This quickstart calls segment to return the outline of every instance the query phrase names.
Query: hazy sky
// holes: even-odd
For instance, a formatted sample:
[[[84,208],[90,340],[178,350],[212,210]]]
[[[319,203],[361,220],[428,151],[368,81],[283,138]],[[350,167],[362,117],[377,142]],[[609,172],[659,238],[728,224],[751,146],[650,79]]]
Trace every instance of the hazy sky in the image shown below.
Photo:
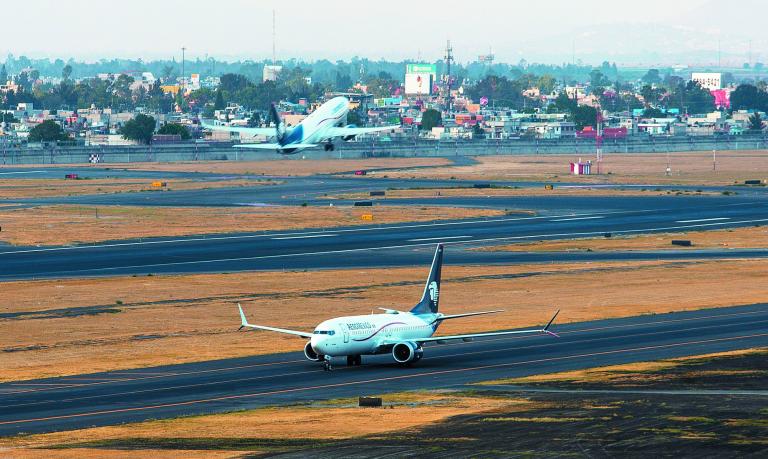
[[[13,11],[13,20],[4,20],[0,57],[7,54],[94,60],[102,57],[165,58],[180,55],[180,48],[186,45],[190,58],[212,56],[222,59],[248,58],[258,60],[270,57],[272,48],[272,9],[277,13],[277,58],[334,59],[362,56],[370,58],[435,60],[441,57],[447,38],[452,40],[458,61],[465,62],[492,49],[499,61],[516,62],[521,58],[538,62],[559,62],[569,60],[575,44],[577,57],[589,62],[597,55],[625,56],[627,60],[650,59],[660,50],[642,48],[646,30],[649,38],[670,28],[683,35],[674,44],[684,50],[715,50],[720,39],[725,52],[746,51],[748,40],[753,39],[756,52],[762,47],[761,24],[755,22],[755,28],[726,21],[714,8],[723,9],[727,3],[720,0],[645,0],[638,2],[619,2],[615,0],[557,0],[539,1],[489,0],[478,2],[445,0],[441,2],[388,0],[374,2],[341,0],[310,1],[238,0],[221,1],[133,0],[126,2],[86,0],[32,0],[26,10],[21,2]],[[768,8],[764,0],[743,0],[760,10],[752,17],[763,18]],[[627,43],[616,49],[614,35],[626,32]],[[649,48],[664,47],[649,39]]]

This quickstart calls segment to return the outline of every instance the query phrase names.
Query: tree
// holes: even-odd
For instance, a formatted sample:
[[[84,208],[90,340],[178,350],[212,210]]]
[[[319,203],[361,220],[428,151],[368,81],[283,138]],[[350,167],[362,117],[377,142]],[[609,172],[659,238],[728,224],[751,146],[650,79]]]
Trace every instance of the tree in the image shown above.
[[[433,127],[441,126],[442,122],[442,117],[440,112],[434,109],[428,109],[422,113],[422,119],[420,127],[420,130],[431,131]]]
[[[179,135],[182,140],[188,140],[191,138],[191,134],[186,126],[176,123],[165,123],[157,132],[158,134],[165,135]]]
[[[595,69],[590,72],[590,86],[592,93],[598,95],[603,93],[605,87],[611,84],[610,80],[598,69]]]
[[[768,93],[751,84],[741,84],[731,94],[731,108],[734,110],[752,110],[752,109],[764,111],[768,110]]]
[[[13,114],[12,113],[4,112],[0,112],[0,123],[6,123],[6,126],[11,124],[18,123],[19,123],[19,120],[15,118]]]
[[[226,106],[221,89],[220,89],[216,91],[214,106],[215,111],[216,110],[222,110],[227,107]]]
[[[62,78],[64,81],[68,81],[72,75],[73,69],[71,65],[68,64],[63,67],[62,72]]]
[[[750,116],[749,121],[749,130],[755,132],[761,132],[763,128],[763,121],[759,113],[757,112]]]
[[[714,98],[709,90],[702,88],[696,81],[690,81],[687,83],[682,83],[675,88],[669,102],[671,104],[679,104],[678,107],[684,109],[686,113],[698,114],[707,113],[715,110]]]
[[[349,124],[358,126],[362,124],[362,117],[359,110],[350,110],[347,114],[347,123]]]
[[[156,123],[154,118],[151,116],[140,114],[131,120],[127,121],[120,131],[124,139],[137,141],[146,144],[150,143],[155,130]]]
[[[575,110],[578,105],[577,101],[569,97],[565,91],[562,91],[557,97],[554,102],[554,106],[558,112],[563,113],[571,113]]]
[[[5,63],[4,63],[0,69],[0,83],[1,85],[5,85],[8,79],[8,74]]]
[[[658,69],[649,69],[647,73],[641,78],[643,82],[649,85],[662,84],[662,79],[660,73]]]
[[[662,118],[666,117],[665,113],[657,108],[646,108],[643,113],[643,117],[648,118]]]
[[[28,138],[29,142],[50,142],[71,140],[70,138],[59,124],[52,120],[47,120],[31,129]]]
[[[580,130],[587,126],[591,126],[594,128],[596,127],[597,119],[597,109],[591,106],[581,105],[576,108],[572,114],[573,118],[573,122],[576,124],[576,128]]]
[[[234,92],[242,90],[251,85],[250,81],[244,76],[240,74],[229,73],[223,74],[220,78],[220,90],[228,92]]]

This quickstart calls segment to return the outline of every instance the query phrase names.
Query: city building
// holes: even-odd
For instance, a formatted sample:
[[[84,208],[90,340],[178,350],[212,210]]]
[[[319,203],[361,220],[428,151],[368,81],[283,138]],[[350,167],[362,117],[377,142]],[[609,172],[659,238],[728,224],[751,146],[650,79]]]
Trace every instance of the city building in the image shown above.
[[[263,69],[263,77],[262,82],[270,81],[276,81],[280,72],[282,71],[282,66],[276,65],[265,65]]]
[[[722,89],[722,73],[693,73],[691,79],[691,80],[696,82],[703,88],[710,90],[717,90]]]

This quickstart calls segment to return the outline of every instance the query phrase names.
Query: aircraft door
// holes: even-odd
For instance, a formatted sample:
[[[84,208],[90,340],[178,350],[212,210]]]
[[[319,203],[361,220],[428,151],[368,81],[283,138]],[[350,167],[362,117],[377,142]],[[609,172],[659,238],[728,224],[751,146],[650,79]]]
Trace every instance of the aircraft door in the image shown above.
[[[350,338],[348,329],[346,325],[344,324],[342,324],[341,328],[342,328],[344,343],[349,343],[349,338]]]

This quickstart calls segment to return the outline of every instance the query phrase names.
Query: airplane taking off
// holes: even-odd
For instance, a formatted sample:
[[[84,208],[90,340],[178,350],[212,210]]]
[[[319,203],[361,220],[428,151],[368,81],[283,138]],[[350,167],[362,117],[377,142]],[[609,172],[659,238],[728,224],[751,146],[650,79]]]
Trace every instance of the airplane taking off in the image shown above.
[[[305,357],[312,361],[322,361],[325,370],[331,370],[331,358],[347,356],[347,366],[361,365],[361,355],[371,355],[391,353],[395,361],[404,365],[409,365],[419,361],[423,355],[422,344],[432,342],[440,344],[453,340],[470,341],[474,338],[509,335],[530,334],[545,334],[558,337],[548,330],[559,313],[559,309],[545,327],[538,329],[441,336],[433,336],[440,324],[446,320],[503,312],[501,310],[450,315],[444,315],[438,311],[439,295],[444,246],[440,243],[437,247],[421,301],[408,312],[380,308],[386,313],[334,318],[320,323],[312,333],[250,324],[245,317],[242,307],[238,304],[242,328],[250,328],[287,334],[309,339],[304,348]]]
[[[349,108],[349,100],[344,97],[335,97],[322,105],[294,127],[287,128],[282,121],[273,103],[270,112],[275,128],[257,128],[218,126],[203,122],[202,126],[207,129],[239,133],[253,136],[260,135],[274,138],[277,143],[247,144],[236,145],[235,147],[242,148],[274,150],[279,153],[285,155],[297,153],[305,149],[316,147],[323,143],[325,151],[334,151],[333,139],[340,138],[345,141],[352,140],[358,135],[391,130],[401,126],[368,127],[358,127],[354,125],[346,125]]]

